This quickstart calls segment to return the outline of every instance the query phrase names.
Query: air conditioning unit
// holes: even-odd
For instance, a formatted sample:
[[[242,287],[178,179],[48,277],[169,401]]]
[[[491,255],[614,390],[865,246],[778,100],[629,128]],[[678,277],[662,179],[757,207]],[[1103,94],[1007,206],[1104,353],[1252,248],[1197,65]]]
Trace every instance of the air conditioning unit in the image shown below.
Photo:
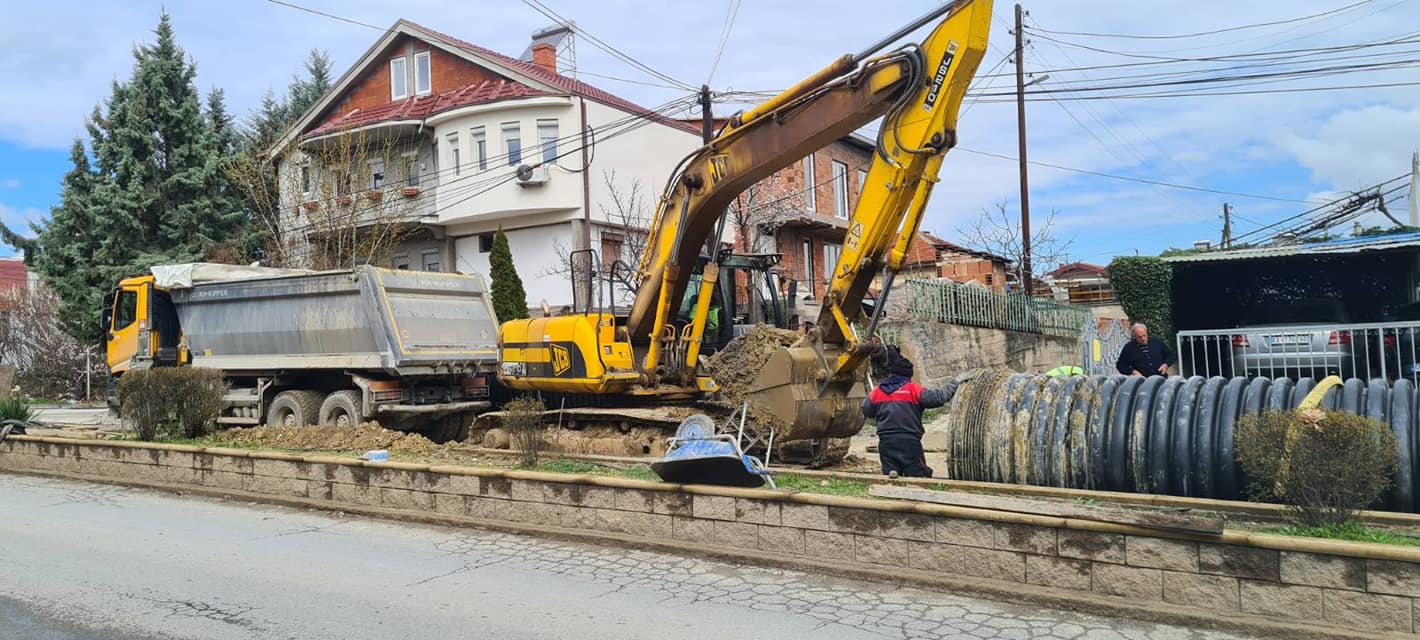
[[[531,186],[539,186],[545,184],[549,179],[549,174],[547,166],[540,166],[536,167],[524,164],[517,167],[515,178],[518,185],[526,187]]]

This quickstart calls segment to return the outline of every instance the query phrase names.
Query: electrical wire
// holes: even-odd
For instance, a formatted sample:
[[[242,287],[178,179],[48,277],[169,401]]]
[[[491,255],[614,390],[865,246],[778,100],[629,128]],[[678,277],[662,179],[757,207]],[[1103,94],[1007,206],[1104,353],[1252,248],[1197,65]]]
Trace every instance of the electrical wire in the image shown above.
[[[658,71],[610,45],[560,15],[539,0],[521,0],[527,5],[561,26],[570,30],[585,38],[595,46],[618,59],[654,77],[685,90],[696,90],[693,86]]]
[[[1289,19],[1240,25],[1232,27],[1192,33],[1169,35],[1152,35],[1118,34],[1062,31],[1045,29],[1036,27],[1032,30],[1040,32],[1061,35],[1087,37],[1112,38],[1151,40],[1162,40],[1200,37],[1270,26],[1294,23],[1327,16],[1347,11],[1368,3],[1373,0],[1361,0],[1338,8],[1323,12]]]
[[[723,28],[719,44],[705,84],[709,85],[713,78],[726,46],[727,42],[736,20],[741,4],[741,0],[731,0],[729,13],[725,27]]]
[[[1348,195],[1324,202],[1313,208],[1253,230],[1239,234],[1232,239],[1236,243],[1270,229],[1274,229],[1293,220],[1299,219],[1328,207],[1336,204],[1350,197],[1349,193]],[[1367,189],[1379,188],[1394,181],[1407,177],[1409,173],[1405,173],[1388,180],[1383,181]]]

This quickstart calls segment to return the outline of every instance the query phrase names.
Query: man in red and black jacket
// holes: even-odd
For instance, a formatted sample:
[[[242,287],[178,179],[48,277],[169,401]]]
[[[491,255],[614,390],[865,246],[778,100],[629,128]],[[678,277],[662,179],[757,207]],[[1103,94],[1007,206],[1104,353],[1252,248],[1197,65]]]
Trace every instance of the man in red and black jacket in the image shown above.
[[[913,364],[894,346],[889,346],[876,358],[880,371],[887,374],[862,403],[862,411],[865,417],[875,419],[882,473],[891,477],[931,477],[934,471],[927,466],[921,440],[924,434],[922,415],[924,409],[940,407],[950,402],[960,384],[954,380],[939,389],[927,389],[911,381],[914,370]]]

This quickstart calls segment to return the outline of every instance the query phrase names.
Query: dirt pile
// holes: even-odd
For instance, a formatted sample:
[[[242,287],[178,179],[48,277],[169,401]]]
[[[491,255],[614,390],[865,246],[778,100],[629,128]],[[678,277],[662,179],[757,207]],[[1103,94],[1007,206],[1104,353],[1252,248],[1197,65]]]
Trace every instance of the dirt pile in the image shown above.
[[[421,435],[384,429],[376,423],[368,422],[353,428],[325,426],[275,427],[260,427],[227,430],[219,433],[216,437],[220,442],[239,445],[255,445],[286,449],[334,451],[363,451],[385,449],[415,454],[430,454],[439,450],[439,446]]]
[[[756,378],[774,352],[783,347],[790,346],[803,336],[795,331],[779,329],[760,324],[753,327],[744,335],[733,339],[722,349],[706,359],[704,370],[721,386],[722,394],[731,401],[740,401],[748,394]]]

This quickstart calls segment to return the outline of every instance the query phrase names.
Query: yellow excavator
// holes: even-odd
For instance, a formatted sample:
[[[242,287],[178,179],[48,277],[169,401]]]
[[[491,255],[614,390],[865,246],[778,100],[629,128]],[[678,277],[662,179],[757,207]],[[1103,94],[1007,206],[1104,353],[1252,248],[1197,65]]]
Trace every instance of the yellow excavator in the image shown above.
[[[874,154],[817,320],[802,340],[773,354],[750,387],[754,415],[774,428],[777,441],[846,437],[857,433],[864,421],[857,407],[868,390],[863,365],[877,347],[873,337],[896,274],[916,233],[946,152],[956,144],[956,122],[963,97],[988,45],[992,0],[962,0],[939,7],[857,54],[846,55],[764,103],[732,117],[715,138],[680,162],[663,192],[635,276],[639,281],[626,316],[593,304],[589,283],[572,314],[504,322],[499,330],[500,382],[515,390],[592,397],[601,401],[683,402],[712,396],[720,386],[698,366],[719,279],[729,253],[706,250],[707,239],[717,239],[724,210],[743,190],[818,149],[882,117]],[[863,298],[877,276],[884,276],[870,316],[860,332]],[[932,25],[923,41],[883,51],[908,35]],[[588,269],[597,261],[589,254],[579,261]],[[583,274],[584,284],[598,279]]]

